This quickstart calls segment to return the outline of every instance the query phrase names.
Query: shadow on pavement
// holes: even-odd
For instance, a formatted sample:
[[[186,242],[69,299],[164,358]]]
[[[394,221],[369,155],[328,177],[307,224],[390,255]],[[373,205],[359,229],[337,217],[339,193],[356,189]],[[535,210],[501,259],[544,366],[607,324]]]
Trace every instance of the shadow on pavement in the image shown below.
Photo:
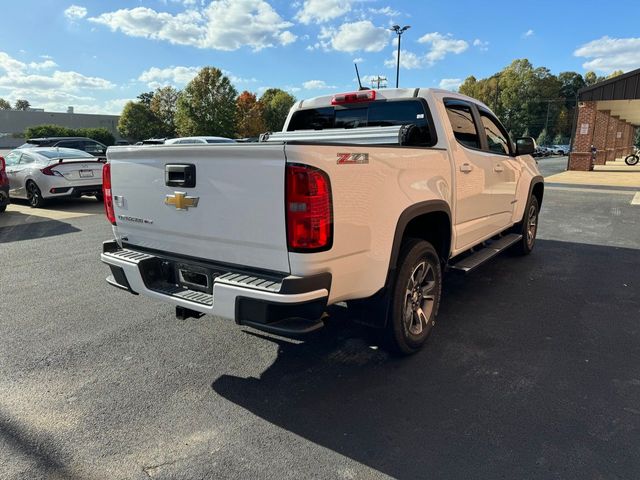
[[[8,448],[12,455],[17,455],[23,459],[28,465],[29,472],[21,471],[22,478],[72,479],[79,478],[70,473],[66,467],[57,459],[58,453],[48,450],[45,445],[52,442],[45,442],[41,439],[35,439],[30,437],[16,422],[9,419],[0,411],[0,447]],[[4,475],[0,470],[0,477],[11,472],[4,471]]]
[[[7,226],[2,226],[0,217],[0,243],[5,243],[23,240],[27,240],[62,235],[79,231],[81,230],[68,223],[56,220],[50,220]]]
[[[344,322],[348,315],[346,308],[333,311],[336,317],[324,331],[302,343],[265,337],[279,344],[278,358],[258,379],[223,375],[214,381],[211,388],[218,394],[271,423],[395,478],[636,478],[640,469],[640,311],[640,250],[539,240],[535,253],[525,258],[502,256],[466,277],[448,276],[437,327],[423,352],[405,359],[394,359],[369,344],[363,328]]]
[[[35,209],[31,209],[31,208],[26,200],[18,199],[12,199],[10,204],[19,206],[30,210],[33,214],[44,213],[51,210],[73,213],[96,214],[100,214],[104,212],[104,205],[102,201],[98,201],[93,197],[83,197],[79,198],[63,198],[49,199],[43,208]]]

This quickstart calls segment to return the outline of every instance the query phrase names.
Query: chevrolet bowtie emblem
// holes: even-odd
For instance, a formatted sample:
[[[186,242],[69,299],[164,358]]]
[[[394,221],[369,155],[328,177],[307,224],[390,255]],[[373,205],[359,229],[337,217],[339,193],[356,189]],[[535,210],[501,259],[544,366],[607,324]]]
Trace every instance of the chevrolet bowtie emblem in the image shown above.
[[[183,192],[175,192],[174,195],[166,195],[165,200],[165,205],[174,205],[177,210],[186,210],[190,207],[196,208],[199,201],[199,197],[194,197],[188,196]]]

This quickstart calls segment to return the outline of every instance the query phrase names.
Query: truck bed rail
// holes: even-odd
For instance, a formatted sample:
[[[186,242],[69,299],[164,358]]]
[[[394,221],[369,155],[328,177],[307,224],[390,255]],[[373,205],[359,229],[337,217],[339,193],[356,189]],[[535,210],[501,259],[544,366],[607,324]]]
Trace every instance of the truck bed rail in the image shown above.
[[[285,143],[297,142],[314,143],[334,143],[357,144],[406,145],[417,127],[412,124],[408,125],[402,125],[379,127],[348,128],[317,130],[305,130],[278,132],[268,132],[260,135],[259,141],[272,143],[276,142]]]

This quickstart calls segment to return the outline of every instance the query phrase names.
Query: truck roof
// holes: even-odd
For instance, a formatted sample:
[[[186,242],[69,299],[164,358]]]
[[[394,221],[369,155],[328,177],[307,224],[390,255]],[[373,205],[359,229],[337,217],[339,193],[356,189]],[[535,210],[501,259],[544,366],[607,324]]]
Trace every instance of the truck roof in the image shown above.
[[[370,89],[376,92],[376,99],[407,99],[419,97],[427,97],[434,94],[439,97],[443,96],[457,98],[475,103],[489,109],[485,104],[478,100],[459,93],[437,88],[419,88],[400,88]],[[320,96],[298,101],[294,108],[296,110],[310,108],[326,107],[330,106],[335,94]],[[336,92],[337,94],[346,92]],[[357,89],[352,90],[357,92]],[[363,90],[365,93],[367,90]]]

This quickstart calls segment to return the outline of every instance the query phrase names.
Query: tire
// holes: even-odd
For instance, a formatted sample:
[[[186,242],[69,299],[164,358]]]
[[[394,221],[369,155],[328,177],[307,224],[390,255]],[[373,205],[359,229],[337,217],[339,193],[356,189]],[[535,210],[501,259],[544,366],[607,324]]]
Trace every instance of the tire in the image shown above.
[[[630,166],[632,166],[636,165],[639,161],[640,159],[638,155],[630,154],[632,155],[628,155],[625,159],[625,163]]]
[[[7,205],[0,205],[0,213],[2,213],[7,209]]]
[[[532,195],[526,207],[522,222],[515,227],[514,232],[522,235],[522,239],[512,247],[511,251],[518,255],[527,255],[531,253],[534,247],[538,228],[539,212],[539,203],[536,197]]]
[[[27,198],[29,203],[32,208],[39,208],[44,207],[45,201],[38,186],[33,181],[29,181],[26,186],[27,194]]]
[[[393,286],[392,295],[384,336],[387,347],[395,353],[403,355],[409,355],[418,351],[425,343],[433,328],[441,297],[442,279],[441,265],[437,252],[429,242],[419,239],[410,238],[405,241],[400,252],[399,265]]]

